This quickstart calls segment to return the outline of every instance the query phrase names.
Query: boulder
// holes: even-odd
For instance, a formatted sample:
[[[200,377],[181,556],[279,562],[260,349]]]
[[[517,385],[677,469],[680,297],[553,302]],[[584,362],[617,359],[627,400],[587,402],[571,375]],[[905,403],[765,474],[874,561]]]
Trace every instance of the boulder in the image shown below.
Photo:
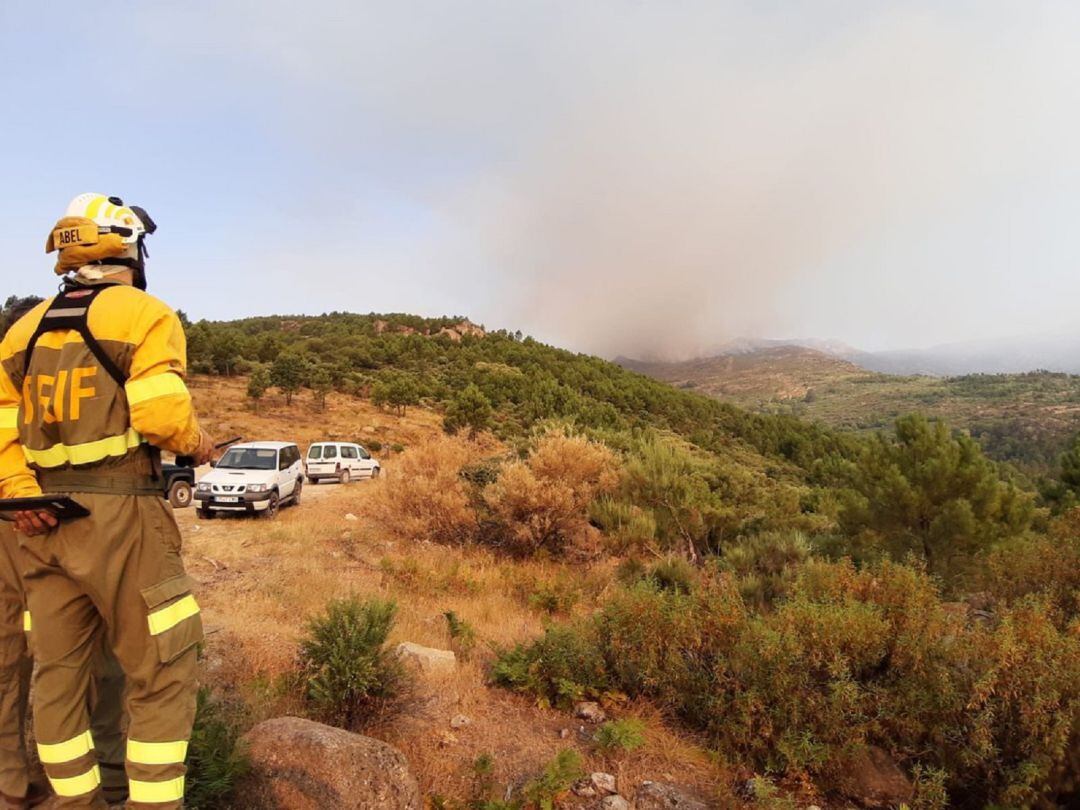
[[[847,798],[867,808],[888,808],[912,801],[914,790],[912,783],[888,753],[877,746],[867,746],[845,761],[840,769],[841,776],[837,782],[838,789]]]
[[[424,672],[448,672],[456,668],[456,654],[452,651],[426,647],[410,642],[403,642],[396,647],[396,654],[403,662],[414,665]]]
[[[590,782],[593,787],[600,795],[615,794],[618,792],[616,783],[616,779],[614,775],[603,772],[593,772],[590,776]]]
[[[604,798],[601,803],[602,810],[630,810],[630,804],[626,799],[619,795],[609,795]]]
[[[687,789],[674,785],[665,783],[646,781],[637,790],[635,796],[635,806],[637,810],[708,810],[708,804],[692,795]]]
[[[604,723],[607,719],[607,715],[598,703],[590,701],[584,701],[576,704],[574,711],[576,717],[591,723]]]
[[[251,810],[324,810],[331,807],[346,810],[420,810],[423,806],[419,786],[403,753],[381,741],[296,717],[283,717],[266,721],[256,726],[245,737],[252,769],[238,793],[242,798],[242,806]]]
[[[472,724],[472,720],[467,716],[462,714],[458,714],[451,719],[450,724],[451,728],[456,729],[462,729]]]

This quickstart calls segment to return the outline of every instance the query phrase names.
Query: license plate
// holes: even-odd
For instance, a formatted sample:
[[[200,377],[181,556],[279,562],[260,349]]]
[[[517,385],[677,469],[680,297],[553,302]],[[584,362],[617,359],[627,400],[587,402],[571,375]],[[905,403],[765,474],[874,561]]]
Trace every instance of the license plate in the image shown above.
[[[240,499],[238,497],[224,496],[220,496],[216,499],[220,502],[225,503],[238,503]]]

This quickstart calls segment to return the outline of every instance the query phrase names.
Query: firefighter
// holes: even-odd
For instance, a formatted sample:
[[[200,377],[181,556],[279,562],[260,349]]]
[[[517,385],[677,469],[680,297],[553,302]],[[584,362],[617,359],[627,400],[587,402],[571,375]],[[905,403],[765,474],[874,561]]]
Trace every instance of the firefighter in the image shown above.
[[[0,346],[0,498],[69,492],[91,515],[61,524],[47,512],[18,512],[16,521],[37,669],[34,685],[34,728],[38,754],[60,808],[106,808],[87,706],[97,641],[103,633],[127,677],[129,720],[126,759],[130,808],[165,810],[182,807],[186,751],[195,711],[196,646],[203,637],[199,608],[180,556],[181,537],[169,506],[161,496],[160,450],[193,456],[200,463],[210,460],[213,442],[199,426],[183,379],[186,369],[184,332],[176,313],[146,292],[144,239],[157,228],[145,211],[104,195],[84,194],[75,198],[47,237],[46,252],[59,251],[56,273],[66,277],[59,295],[38,305],[11,327]]]

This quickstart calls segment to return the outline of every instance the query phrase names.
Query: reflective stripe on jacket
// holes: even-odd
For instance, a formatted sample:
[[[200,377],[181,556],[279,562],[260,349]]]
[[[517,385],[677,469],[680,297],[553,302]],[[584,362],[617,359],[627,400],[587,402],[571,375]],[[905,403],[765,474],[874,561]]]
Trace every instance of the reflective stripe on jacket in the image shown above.
[[[102,291],[90,307],[88,324],[91,334],[128,379],[123,387],[113,379],[75,331],[52,331],[39,337],[29,368],[24,376],[25,350],[50,302],[43,302],[12,326],[0,345],[0,497],[35,496],[39,491],[34,469],[92,468],[137,453],[144,442],[180,454],[194,453],[199,443],[199,430],[189,394],[183,380],[186,369],[186,340],[178,316],[161,301],[133,287],[116,285]]]

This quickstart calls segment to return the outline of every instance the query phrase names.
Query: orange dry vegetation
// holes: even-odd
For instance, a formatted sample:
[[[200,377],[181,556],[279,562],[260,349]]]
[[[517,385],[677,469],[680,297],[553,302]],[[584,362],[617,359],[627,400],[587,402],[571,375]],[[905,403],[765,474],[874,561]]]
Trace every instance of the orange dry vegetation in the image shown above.
[[[616,459],[607,447],[581,438],[552,434],[538,440],[527,460],[511,463],[484,492],[484,499],[495,521],[500,525],[509,545],[519,553],[532,554],[542,550],[559,553],[569,544],[583,545],[593,530],[587,519],[588,507],[597,496],[613,491],[618,482]]]
[[[477,529],[477,516],[471,506],[466,486],[459,473],[463,466],[478,461],[498,449],[492,441],[468,441],[458,437],[434,436],[411,450],[387,471],[387,485],[381,486],[372,504],[372,515],[384,532],[400,540],[428,541],[446,543],[461,543],[472,539]]]
[[[408,756],[426,794],[465,798],[473,781],[472,763],[482,753],[494,755],[497,783],[519,785],[536,774],[562,747],[577,747],[589,769],[615,773],[622,791],[629,794],[645,779],[679,781],[719,797],[725,774],[691,738],[674,732],[649,706],[613,707],[615,716],[637,715],[647,723],[645,746],[616,756],[601,754],[589,739],[594,731],[566,713],[538,706],[533,700],[486,684],[494,648],[539,636],[548,617],[529,599],[534,593],[557,588],[574,596],[562,610],[581,615],[606,598],[616,564],[609,559],[586,564],[546,560],[516,560],[473,545],[432,542],[459,531],[463,509],[457,480],[447,476],[448,462],[472,461],[501,451],[495,442],[465,443],[442,436],[439,415],[415,407],[403,418],[373,408],[370,403],[332,395],[326,413],[313,412],[308,396],[297,397],[291,409],[270,397],[258,416],[246,410],[242,380],[200,380],[194,391],[205,420],[218,436],[236,431],[251,439],[292,439],[304,444],[320,438],[378,436],[383,443],[402,442],[406,451],[383,459],[386,474],[381,481],[306,487],[302,506],[284,509],[276,521],[237,518],[199,521],[191,508],[178,512],[189,570],[197,580],[208,632],[203,680],[221,693],[244,699],[252,722],[302,710],[293,681],[298,643],[308,618],[321,612],[329,599],[353,594],[394,598],[400,609],[391,644],[406,640],[443,649],[452,647],[443,613],[450,610],[474,627],[479,643],[453,674],[441,680],[418,677],[396,711],[376,719],[366,731],[399,747]],[[598,486],[607,476],[607,460],[583,466]],[[391,533],[382,522],[390,507],[407,513]],[[473,721],[461,729],[450,729],[450,719],[462,713]],[[426,509],[445,515],[436,525],[421,519]],[[416,537],[403,530],[411,519],[419,528]]]

